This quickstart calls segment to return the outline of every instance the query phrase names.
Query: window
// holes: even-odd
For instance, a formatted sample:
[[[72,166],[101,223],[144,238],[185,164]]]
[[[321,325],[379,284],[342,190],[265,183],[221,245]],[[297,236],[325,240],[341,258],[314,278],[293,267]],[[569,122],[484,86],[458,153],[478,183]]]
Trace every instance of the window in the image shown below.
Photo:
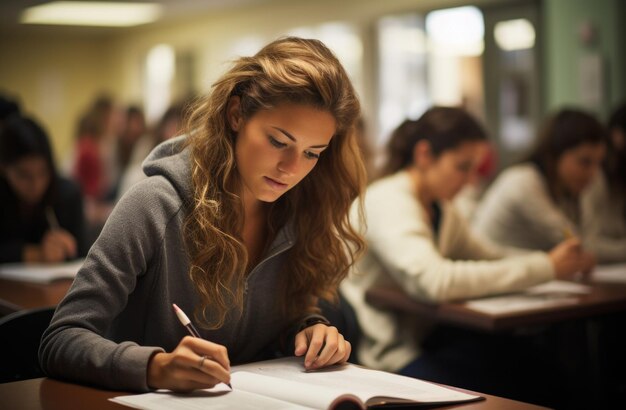
[[[175,54],[172,47],[164,44],[160,44],[152,48],[148,53],[146,61],[146,81],[144,95],[144,105],[146,120],[149,124],[157,121],[165,111],[170,104],[171,100],[171,84],[174,77],[175,69]]]

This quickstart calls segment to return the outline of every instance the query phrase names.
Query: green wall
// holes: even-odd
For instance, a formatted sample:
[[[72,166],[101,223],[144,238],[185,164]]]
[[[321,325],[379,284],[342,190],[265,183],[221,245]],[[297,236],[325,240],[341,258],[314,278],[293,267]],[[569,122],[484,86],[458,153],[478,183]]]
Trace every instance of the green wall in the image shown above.
[[[626,18],[626,3],[621,0],[544,0],[542,4],[543,11],[544,55],[545,72],[544,85],[544,100],[546,109],[552,110],[565,105],[581,106],[599,115],[602,120],[606,119],[610,112],[617,104],[626,100],[626,30],[624,22]],[[602,72],[604,78],[602,96],[598,104],[585,104],[585,98],[581,94],[579,74],[581,60],[593,54],[599,55],[603,62]],[[595,40],[590,44],[584,44],[579,34],[581,27],[586,21],[595,29]]]

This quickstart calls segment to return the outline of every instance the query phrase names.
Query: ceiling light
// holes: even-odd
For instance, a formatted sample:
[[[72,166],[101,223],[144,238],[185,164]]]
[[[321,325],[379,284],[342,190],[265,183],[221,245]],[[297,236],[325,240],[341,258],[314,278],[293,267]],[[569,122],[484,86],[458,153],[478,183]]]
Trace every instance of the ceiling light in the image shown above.
[[[438,10],[428,13],[426,17],[426,32],[433,51],[439,54],[446,54],[462,56],[476,56],[482,54],[484,47],[484,24],[482,12],[477,8],[473,6],[464,6],[462,7]]]
[[[158,19],[161,14],[161,6],[153,3],[103,2],[56,1],[25,9],[19,22],[29,24],[76,25],[83,26],[126,27],[149,23]]]
[[[526,19],[514,19],[516,20],[503,21],[499,22],[495,25],[494,34],[496,42],[501,49],[506,51],[510,51],[528,49],[534,47],[536,34],[533,25]]]

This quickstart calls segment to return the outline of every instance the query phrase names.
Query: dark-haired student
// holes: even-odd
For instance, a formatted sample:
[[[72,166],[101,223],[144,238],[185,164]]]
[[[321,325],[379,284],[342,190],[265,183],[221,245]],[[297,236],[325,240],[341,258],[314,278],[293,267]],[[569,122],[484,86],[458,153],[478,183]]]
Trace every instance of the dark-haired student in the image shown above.
[[[477,121],[461,108],[437,107],[430,109],[416,121],[407,120],[394,131],[388,144],[388,159],[382,177],[368,187],[363,201],[367,226],[356,225],[364,230],[368,247],[365,256],[358,262],[350,276],[342,283],[341,290],[354,309],[363,332],[358,351],[358,358],[365,366],[510,397],[521,390],[530,393],[541,384],[536,378],[519,385],[513,370],[507,372],[507,367],[515,368],[527,357],[516,351],[505,352],[505,357],[485,359],[487,344],[477,349],[473,340],[461,349],[458,344],[447,345],[451,336],[441,344],[434,342],[438,352],[431,354],[426,347],[434,337],[431,324],[412,315],[379,309],[365,302],[365,294],[370,287],[395,284],[416,300],[438,302],[515,291],[556,278],[567,278],[587,266],[576,239],[565,241],[549,252],[524,253],[519,250],[501,249],[474,236],[463,218],[450,202],[473,177],[487,147],[486,133]],[[516,398],[532,401],[532,394]]]
[[[83,204],[79,188],[75,183],[58,175],[55,166],[48,136],[41,126],[32,119],[14,115],[5,119],[0,129],[0,262],[31,262],[50,263],[59,262],[85,255],[87,250],[83,239],[84,233]]]
[[[604,127],[591,115],[580,110],[563,109],[551,116],[544,124],[536,145],[527,160],[503,171],[485,193],[474,220],[474,228],[488,239],[501,244],[529,249],[548,250],[570,235],[576,235],[582,239],[584,248],[593,254],[600,263],[608,261],[601,242],[589,236],[584,227],[593,221],[584,222],[580,198],[599,174],[606,151],[606,133]]]
[[[301,356],[306,369],[316,369],[348,360],[352,345],[316,311],[318,298],[332,298],[364,242],[349,224],[349,207],[361,192],[365,177],[354,130],[361,109],[349,77],[333,53],[319,41],[288,37],[270,43],[253,56],[240,58],[214,85],[211,92],[193,107],[185,137],[172,138],[154,149],[143,165],[148,177],[134,185],[119,201],[42,339],[39,353],[41,366],[48,375],[109,388],[139,391],[163,388],[184,392],[230,382],[230,365],[271,358],[277,353]],[[172,302],[191,315],[202,338],[189,338],[172,310]]]
[[[589,243],[589,248],[596,252],[599,261],[608,263],[619,262],[626,262],[626,102],[615,110],[610,117],[608,124],[607,154],[600,172],[581,197],[582,229]]]

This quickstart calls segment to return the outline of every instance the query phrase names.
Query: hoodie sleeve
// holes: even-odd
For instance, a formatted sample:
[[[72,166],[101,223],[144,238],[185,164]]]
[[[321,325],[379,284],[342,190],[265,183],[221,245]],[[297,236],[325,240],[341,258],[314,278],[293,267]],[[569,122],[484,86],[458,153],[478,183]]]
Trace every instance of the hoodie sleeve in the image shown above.
[[[107,336],[116,317],[125,309],[129,297],[139,280],[145,280],[145,271],[160,250],[165,227],[175,211],[158,193],[167,187],[156,186],[152,183],[138,184],[118,203],[106,223],[101,234],[90,251],[69,292],[59,305],[49,327],[42,336],[39,352],[40,366],[48,376],[90,383],[109,388],[137,391],[149,391],[146,378],[148,361],[155,352],[164,351],[159,347],[141,346],[134,342],[124,341],[119,343],[109,340]]]

